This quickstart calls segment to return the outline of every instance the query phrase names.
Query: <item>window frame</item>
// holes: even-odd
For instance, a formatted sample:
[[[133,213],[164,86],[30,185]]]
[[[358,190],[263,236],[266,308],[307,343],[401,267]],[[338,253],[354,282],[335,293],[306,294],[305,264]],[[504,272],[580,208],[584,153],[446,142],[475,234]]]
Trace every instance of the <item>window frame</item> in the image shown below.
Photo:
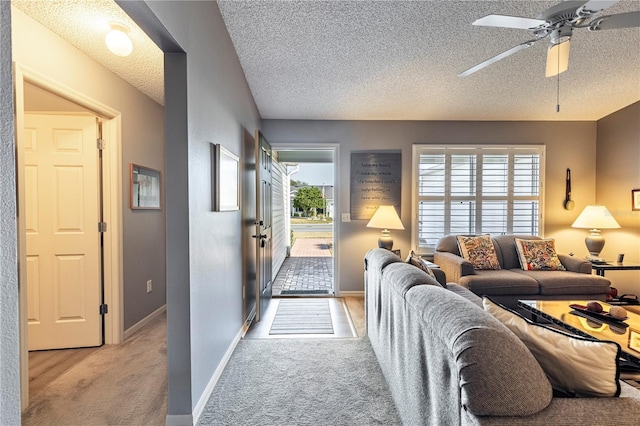
[[[445,164],[450,163],[452,154],[476,154],[476,175],[478,175],[478,166],[481,162],[477,156],[487,154],[511,154],[539,154],[538,223],[538,234],[542,236],[544,228],[544,202],[546,150],[545,145],[538,144],[505,145],[473,144],[412,144],[412,222],[411,243],[412,249],[417,253],[428,255],[435,251],[435,246],[419,246],[419,202],[428,197],[419,195],[419,174],[420,154],[439,154],[445,154]],[[509,191],[507,195],[507,200],[518,200],[513,194],[513,178],[514,167],[510,161],[508,167],[510,180],[508,183]],[[452,197],[450,191],[450,175],[445,174],[445,194],[441,197],[444,203],[453,198],[461,198],[458,196]],[[490,201],[494,197],[490,195],[482,197],[477,195],[478,189],[482,187],[482,179],[476,179],[476,194],[471,198]],[[476,207],[475,211],[476,225],[480,224],[479,220],[481,215],[480,209]],[[480,233],[480,228],[476,227],[476,232]],[[448,229],[445,225],[445,235]],[[504,199],[504,195],[497,198]]]

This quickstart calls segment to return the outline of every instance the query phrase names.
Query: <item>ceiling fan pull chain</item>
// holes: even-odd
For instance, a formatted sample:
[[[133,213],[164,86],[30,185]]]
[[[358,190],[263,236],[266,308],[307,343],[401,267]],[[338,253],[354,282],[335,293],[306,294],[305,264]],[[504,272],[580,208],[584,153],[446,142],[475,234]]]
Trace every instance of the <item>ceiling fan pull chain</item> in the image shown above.
[[[558,53],[558,58],[557,65],[558,69],[557,78],[557,96],[556,113],[560,112],[559,96],[560,86],[560,71],[559,73],[560,65],[560,49],[557,49]]]

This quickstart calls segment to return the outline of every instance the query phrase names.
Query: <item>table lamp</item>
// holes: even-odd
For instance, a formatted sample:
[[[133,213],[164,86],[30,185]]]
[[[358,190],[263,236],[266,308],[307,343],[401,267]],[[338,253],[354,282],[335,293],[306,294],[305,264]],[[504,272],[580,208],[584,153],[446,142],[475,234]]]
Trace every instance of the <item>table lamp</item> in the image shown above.
[[[605,244],[604,238],[600,233],[600,229],[615,229],[620,228],[620,226],[605,206],[588,205],[581,213],[571,226],[577,228],[590,229],[590,233],[584,240],[590,255],[588,260],[592,261],[603,261],[599,256]]]
[[[380,205],[366,226],[372,228],[378,228],[383,229],[382,234],[378,240],[378,245],[380,248],[384,248],[391,251],[393,246],[393,241],[390,235],[389,229],[396,229],[403,230],[405,229],[393,205]]]

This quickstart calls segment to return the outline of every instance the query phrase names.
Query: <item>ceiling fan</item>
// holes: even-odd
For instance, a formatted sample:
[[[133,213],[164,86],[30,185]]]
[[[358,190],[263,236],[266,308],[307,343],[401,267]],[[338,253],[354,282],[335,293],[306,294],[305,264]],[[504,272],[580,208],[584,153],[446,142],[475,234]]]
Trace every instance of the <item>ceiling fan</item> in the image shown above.
[[[549,37],[550,45],[547,55],[546,72],[546,77],[556,76],[568,69],[570,40],[574,29],[587,28],[591,31],[636,27],[640,27],[640,11],[605,16],[593,17],[598,13],[614,5],[619,0],[592,0],[588,1],[566,1],[550,8],[541,13],[535,19],[502,15],[488,15],[475,21],[473,25],[482,26],[512,28],[530,30],[535,38],[515,46],[460,73],[458,77],[465,77],[482,69],[521,50],[528,48],[540,40]]]

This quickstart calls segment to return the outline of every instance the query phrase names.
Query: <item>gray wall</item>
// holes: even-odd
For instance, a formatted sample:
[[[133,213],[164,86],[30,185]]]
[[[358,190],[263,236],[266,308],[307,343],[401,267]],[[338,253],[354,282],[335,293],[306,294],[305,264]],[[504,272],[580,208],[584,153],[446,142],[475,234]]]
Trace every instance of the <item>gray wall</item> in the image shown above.
[[[167,129],[173,127],[172,119],[181,127],[181,117],[186,117],[186,129],[172,137],[167,132],[167,201],[179,203],[168,210],[167,223],[168,244],[167,249],[168,303],[169,417],[191,414],[227,351],[242,328],[242,302],[241,212],[211,212],[211,180],[210,143],[219,143],[236,155],[240,155],[243,129],[253,133],[260,124],[260,117],[216,3],[195,1],[191,2],[147,2],[149,7],[187,55],[165,55],[167,63],[165,77],[167,114],[173,114],[172,118],[167,117]],[[189,385],[191,394],[179,391]],[[182,347],[180,340],[189,340]],[[176,337],[181,332],[187,337]]]
[[[336,197],[340,197],[341,212],[335,212],[336,219],[350,210],[350,152],[358,150],[402,149],[402,220],[406,231],[392,231],[395,248],[400,248],[404,257],[411,248],[411,203],[412,143],[445,144],[544,144],[546,148],[546,157],[544,221],[544,236],[556,238],[558,249],[564,252],[586,253],[583,240],[585,234],[580,230],[575,230],[569,227],[585,205],[595,203],[596,179],[595,175],[597,126],[595,122],[490,122],[348,121],[263,120],[263,133],[271,143],[285,143],[338,142],[341,147],[341,181],[335,183]],[[339,259],[341,291],[363,291],[363,284],[361,260],[366,252],[377,244],[378,230],[367,228],[365,220],[355,220],[348,223],[340,223]],[[572,211],[563,210],[563,202],[565,195],[565,173],[567,167],[571,168],[573,181],[572,192],[577,207]]]
[[[602,255],[608,259],[614,259],[618,253],[625,253],[625,262],[640,263],[640,211],[631,211],[631,189],[640,189],[640,101],[598,121],[597,176],[597,203],[605,205],[621,226],[621,229],[601,231],[606,240]],[[640,271],[609,271],[607,275],[619,292],[639,294]]]
[[[13,113],[13,90],[11,48],[11,26],[10,3],[3,0],[0,4],[0,313],[0,424],[5,425],[20,424],[20,405],[18,301],[17,256],[16,225],[15,172]]]
[[[124,290],[124,329],[129,328],[166,303],[166,277],[164,265],[165,251],[165,211],[134,211],[129,208],[129,164],[134,163],[164,171],[164,112],[163,107],[50,31],[17,9],[12,7],[13,60],[117,110],[122,114],[122,232]],[[153,292],[146,294],[146,282],[149,278],[153,280]]]

